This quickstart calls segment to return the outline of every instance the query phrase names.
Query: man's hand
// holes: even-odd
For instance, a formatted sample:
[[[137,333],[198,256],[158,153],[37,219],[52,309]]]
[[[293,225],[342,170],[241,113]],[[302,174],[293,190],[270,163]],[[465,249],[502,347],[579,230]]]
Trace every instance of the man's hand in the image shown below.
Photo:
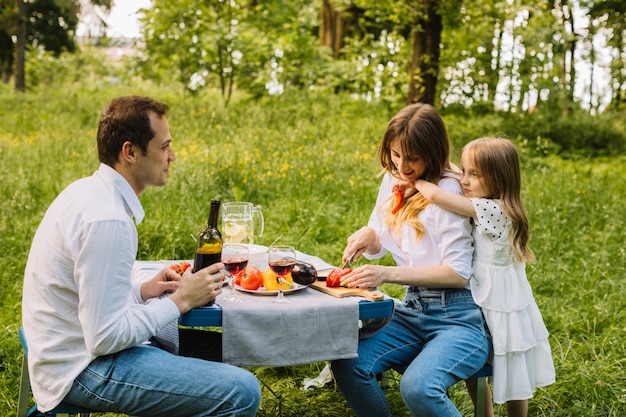
[[[158,297],[164,294],[174,292],[178,289],[181,277],[178,273],[169,268],[164,268],[150,280],[143,283],[141,287],[141,296],[144,301],[146,301],[152,298]]]
[[[183,275],[180,280],[178,289],[174,292],[170,298],[175,303],[182,314],[196,307],[200,307],[215,299],[222,291],[222,287],[224,278],[224,263],[216,263],[194,273],[190,273],[191,269],[187,270]]]

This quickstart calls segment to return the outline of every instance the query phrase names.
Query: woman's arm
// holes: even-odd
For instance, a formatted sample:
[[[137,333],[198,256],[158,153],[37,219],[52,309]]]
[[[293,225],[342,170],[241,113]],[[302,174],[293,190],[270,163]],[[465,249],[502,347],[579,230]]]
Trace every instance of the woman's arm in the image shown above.
[[[459,275],[449,265],[437,265],[422,267],[383,266],[381,265],[367,264],[354,269],[354,271],[342,277],[340,283],[342,286],[362,288],[374,288],[385,283],[392,283],[404,285],[437,288],[463,288],[467,285],[467,280]]]
[[[415,186],[424,197],[432,203],[439,205],[445,209],[456,213],[462,215],[474,218],[476,217],[476,212],[470,199],[464,196],[455,194],[442,189],[430,182],[421,179],[415,180]]]

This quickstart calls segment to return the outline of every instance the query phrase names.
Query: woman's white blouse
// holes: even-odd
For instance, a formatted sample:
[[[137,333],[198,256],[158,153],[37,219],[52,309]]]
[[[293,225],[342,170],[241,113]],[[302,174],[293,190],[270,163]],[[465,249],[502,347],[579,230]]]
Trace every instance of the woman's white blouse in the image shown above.
[[[429,204],[418,216],[419,220],[425,225],[426,233],[422,239],[417,240],[415,230],[410,226],[405,224],[401,228],[400,235],[394,239],[388,228],[383,222],[384,215],[380,209],[392,194],[393,186],[397,183],[397,179],[387,172],[380,187],[375,207],[369,219],[368,226],[372,227],[379,236],[382,250],[377,254],[363,254],[368,259],[375,259],[383,257],[386,253],[390,253],[398,266],[407,266],[422,267],[446,264],[460,276],[469,280],[472,274],[473,240],[471,233],[472,230],[469,217],[459,215],[444,209],[434,204]],[[462,195],[462,190],[457,180],[450,176],[446,176],[438,184],[440,188],[456,194]]]

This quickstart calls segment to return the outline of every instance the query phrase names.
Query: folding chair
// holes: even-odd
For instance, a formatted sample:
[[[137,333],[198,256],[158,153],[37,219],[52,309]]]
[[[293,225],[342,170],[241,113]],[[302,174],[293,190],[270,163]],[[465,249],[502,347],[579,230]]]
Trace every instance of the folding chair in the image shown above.
[[[28,409],[28,401],[31,387],[28,369],[28,350],[23,328],[19,328],[19,335],[23,351],[23,356],[19,392],[17,417],[35,417],[40,415],[36,403],[32,408]],[[47,412],[46,415],[52,417],[68,417],[72,416],[87,417],[95,411],[62,402],[52,410]]]
[[[481,370],[474,374],[471,378],[476,378],[477,380],[476,401],[474,413],[475,417],[485,417],[485,407],[486,409],[485,398],[486,391],[488,384],[488,378],[492,376],[493,374],[492,366],[489,364],[485,364]]]

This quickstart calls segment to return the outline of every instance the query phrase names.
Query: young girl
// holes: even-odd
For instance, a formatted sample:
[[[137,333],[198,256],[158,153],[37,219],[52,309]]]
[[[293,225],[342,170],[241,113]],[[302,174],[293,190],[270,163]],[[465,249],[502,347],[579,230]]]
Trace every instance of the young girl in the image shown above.
[[[495,138],[480,138],[469,143],[462,149],[461,158],[463,196],[448,192],[429,182],[419,179],[415,182],[415,186],[426,199],[446,209],[472,218],[474,226],[473,234],[475,249],[473,265],[474,275],[470,282],[473,299],[482,309],[493,339],[493,396],[495,404],[507,403],[507,413],[509,417],[526,416],[528,411],[528,399],[532,397],[536,387],[549,385],[555,381],[555,372],[548,340],[548,334],[525,273],[525,263],[534,261],[534,257],[528,245],[529,227],[526,211],[520,197],[521,179],[518,153],[514,145],[508,140]]]

